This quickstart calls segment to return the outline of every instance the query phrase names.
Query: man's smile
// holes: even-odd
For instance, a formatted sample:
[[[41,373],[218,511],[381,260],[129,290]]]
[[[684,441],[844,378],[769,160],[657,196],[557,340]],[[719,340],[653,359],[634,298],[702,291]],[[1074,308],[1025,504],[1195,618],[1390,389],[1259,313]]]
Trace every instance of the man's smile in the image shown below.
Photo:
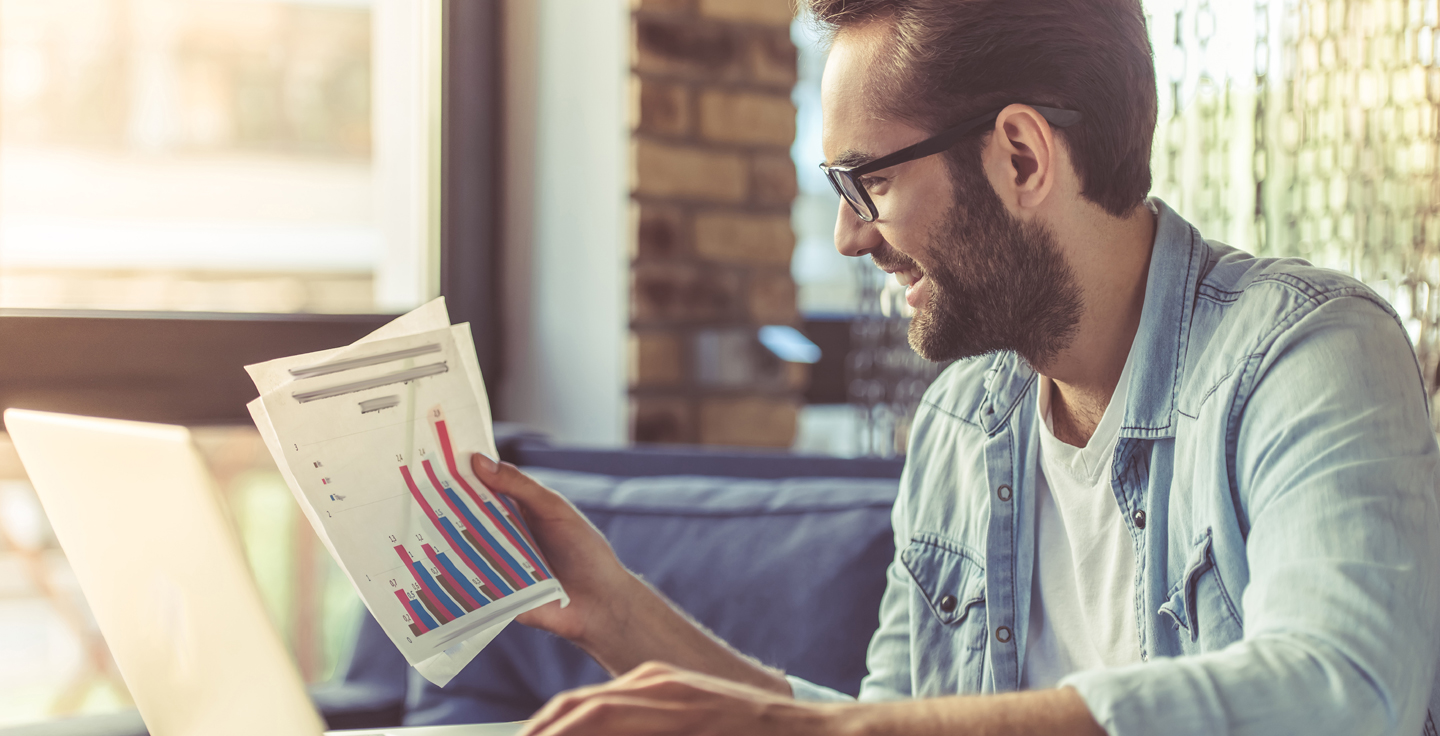
[[[906,288],[906,302],[911,307],[917,309],[928,300],[929,281],[922,269],[917,266],[911,269],[894,272],[897,282]]]
[[[923,268],[911,258],[892,250],[880,255],[872,254],[872,259],[877,267],[886,273],[894,275],[898,283],[906,289],[906,301],[909,306],[916,309],[928,302],[930,282]]]

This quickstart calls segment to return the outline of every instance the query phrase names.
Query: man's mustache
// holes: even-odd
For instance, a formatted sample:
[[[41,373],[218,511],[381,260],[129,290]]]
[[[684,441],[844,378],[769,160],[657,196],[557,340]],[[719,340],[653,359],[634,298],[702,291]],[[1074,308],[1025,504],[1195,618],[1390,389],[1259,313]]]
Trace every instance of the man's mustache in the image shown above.
[[[905,271],[918,268],[917,262],[885,243],[870,254],[873,263],[879,268],[888,272]]]

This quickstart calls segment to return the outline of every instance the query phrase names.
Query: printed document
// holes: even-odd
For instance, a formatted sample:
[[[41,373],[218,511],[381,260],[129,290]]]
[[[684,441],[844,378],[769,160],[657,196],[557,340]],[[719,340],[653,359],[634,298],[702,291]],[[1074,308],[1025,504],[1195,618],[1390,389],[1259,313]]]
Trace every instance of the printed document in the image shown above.
[[[369,610],[412,665],[429,680],[443,687],[518,614],[552,601],[569,602],[512,500],[490,492],[470,470],[470,455],[476,451],[497,458],[489,405],[468,325],[452,325],[439,298],[347,347],[281,359],[246,367],[261,395],[247,406],[300,507]]]

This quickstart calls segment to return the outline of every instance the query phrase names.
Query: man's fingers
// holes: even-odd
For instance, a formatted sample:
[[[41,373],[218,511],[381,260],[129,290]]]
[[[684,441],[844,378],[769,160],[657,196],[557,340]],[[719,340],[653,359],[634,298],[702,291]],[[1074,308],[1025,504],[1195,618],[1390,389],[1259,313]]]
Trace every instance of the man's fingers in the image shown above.
[[[607,683],[578,689],[557,695],[531,719],[524,734],[570,733],[569,729],[585,724],[591,727],[601,725],[594,721],[616,711],[632,711],[643,706],[653,709],[675,708],[699,693],[692,685],[680,679],[681,671],[660,662],[647,662]]]
[[[639,736],[643,734],[692,732],[695,715],[672,703],[632,697],[624,694],[600,693],[584,700],[560,715],[539,726],[533,733],[539,736]]]
[[[642,678],[654,680],[661,675],[658,667],[652,667],[657,663],[646,663],[609,682],[576,689],[556,695],[539,711],[530,720],[524,735],[544,733],[546,729],[570,716],[577,709],[601,697],[618,695],[623,698],[628,693],[633,691],[637,679]]]
[[[546,728],[565,716],[589,698],[606,687],[602,684],[573,690],[556,695],[539,711],[533,715],[522,732],[521,736],[529,736],[540,733]]]
[[[644,680],[676,676],[680,675],[682,671],[670,664],[654,660],[650,660],[640,664],[616,678],[615,683],[629,683]]]

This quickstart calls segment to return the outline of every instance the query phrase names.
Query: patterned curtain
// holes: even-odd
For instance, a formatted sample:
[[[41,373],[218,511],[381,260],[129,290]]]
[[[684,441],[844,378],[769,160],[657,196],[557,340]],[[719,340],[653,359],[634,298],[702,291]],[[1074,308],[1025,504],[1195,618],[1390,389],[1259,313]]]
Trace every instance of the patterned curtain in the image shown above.
[[[1440,282],[1440,221],[1437,217],[1437,105],[1440,101],[1440,70],[1436,56],[1437,0],[1269,0],[1213,4],[1208,0],[1148,2],[1162,106],[1154,153],[1155,191],[1208,235],[1263,256],[1293,256],[1352,274],[1373,287],[1399,310],[1421,360],[1433,406],[1439,354],[1436,287]]]

